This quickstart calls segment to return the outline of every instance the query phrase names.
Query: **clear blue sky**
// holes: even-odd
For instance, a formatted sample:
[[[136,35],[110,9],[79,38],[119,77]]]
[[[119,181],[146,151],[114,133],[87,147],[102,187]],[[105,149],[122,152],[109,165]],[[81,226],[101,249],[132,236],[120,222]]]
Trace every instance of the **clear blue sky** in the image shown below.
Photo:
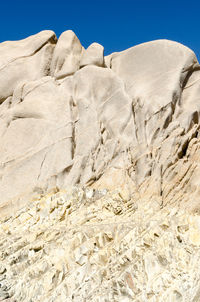
[[[140,43],[152,40],[164,38],[174,40],[182,43],[193,49],[200,60],[200,0],[151,0],[87,0],[9,0],[0,0],[0,7],[1,11],[0,20],[0,41],[21,39],[45,29],[52,29],[58,37],[64,30],[71,29],[76,33],[84,47],[95,41],[103,45],[105,49],[105,54],[122,50]]]

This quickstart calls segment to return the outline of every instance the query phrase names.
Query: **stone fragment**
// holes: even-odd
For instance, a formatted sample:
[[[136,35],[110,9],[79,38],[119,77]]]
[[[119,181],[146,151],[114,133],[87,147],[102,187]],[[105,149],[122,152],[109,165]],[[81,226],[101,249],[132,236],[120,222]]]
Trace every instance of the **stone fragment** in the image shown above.
[[[92,198],[94,194],[94,190],[92,189],[86,189],[85,193],[86,197],[86,198],[91,199]]]

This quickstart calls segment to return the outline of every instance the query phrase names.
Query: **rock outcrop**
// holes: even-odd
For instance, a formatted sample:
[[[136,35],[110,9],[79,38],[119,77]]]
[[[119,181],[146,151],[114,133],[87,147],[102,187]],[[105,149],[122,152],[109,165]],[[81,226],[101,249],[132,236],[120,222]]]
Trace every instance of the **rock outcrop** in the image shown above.
[[[59,79],[60,79],[73,74],[79,69],[81,56],[83,49],[79,40],[75,34],[70,30],[67,31],[61,34],[55,48],[52,60],[51,67],[51,74],[54,78]]]
[[[200,69],[195,55],[190,49],[176,42],[160,40],[142,44],[104,58],[102,45],[94,43],[85,50],[72,30],[64,32],[57,41],[54,32],[45,31],[19,42],[5,42],[0,44],[1,61],[0,72],[0,120],[0,135],[1,139],[0,156],[0,175],[1,215],[10,214],[10,209],[16,210],[23,206],[27,200],[41,192],[47,192],[55,187],[64,188],[68,185],[92,186],[96,188],[113,188],[117,185],[126,186],[130,194],[140,193],[151,199],[158,200],[163,205],[174,202],[186,205],[185,201],[189,201],[190,209],[198,210],[199,186],[198,178],[200,172],[197,160],[199,152],[199,111]]]
[[[21,41],[0,43],[0,234],[0,299],[14,302],[93,301],[106,301],[199,302],[199,289],[200,210],[199,200],[200,170],[199,161],[200,155],[199,117],[200,111],[200,66],[192,50],[176,42],[165,40],[151,41],[105,57],[103,46],[95,42],[85,49],[72,31],[66,31],[57,39],[53,31],[44,31]]]
[[[200,217],[189,214],[174,207],[165,207],[160,210],[159,204],[137,199],[128,200],[123,197],[124,191],[116,191],[111,194],[105,190],[84,190],[74,187],[70,190],[47,195],[36,200],[21,210],[14,217],[0,224],[0,301],[46,302],[82,302],[86,301],[101,302],[147,302],[184,302],[188,301],[195,302],[199,301],[200,281],[199,267],[200,263]]]
[[[20,41],[15,42],[13,41],[8,41],[0,44],[0,101],[1,103],[6,100],[10,96],[12,96],[14,91],[18,85],[37,80],[49,75],[50,71],[50,66],[54,49],[57,39],[54,32],[50,31],[43,31],[35,35]]]
[[[95,65],[100,67],[104,67],[104,47],[97,43],[92,43],[84,52],[81,58],[80,65],[80,67],[83,67],[89,65]]]

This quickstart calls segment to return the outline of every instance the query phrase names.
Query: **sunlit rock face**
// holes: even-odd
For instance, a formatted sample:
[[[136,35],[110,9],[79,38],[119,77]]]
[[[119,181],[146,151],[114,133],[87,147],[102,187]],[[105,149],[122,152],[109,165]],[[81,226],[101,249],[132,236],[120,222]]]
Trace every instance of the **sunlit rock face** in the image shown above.
[[[52,31],[44,31],[21,41],[0,43],[0,116],[1,120],[0,127],[1,146],[0,159],[0,191],[2,212],[19,209],[27,199],[35,196],[39,192],[47,192],[55,187],[64,188],[68,185],[76,185],[112,188],[126,185],[131,194],[139,193],[157,200],[164,205],[172,202],[183,203],[192,199],[193,208],[198,207],[199,185],[199,167],[198,163],[199,143],[198,135],[199,125],[200,91],[200,70],[195,54],[188,48],[178,43],[166,40],[159,40],[139,45],[104,58],[103,48],[99,43],[93,43],[85,50],[72,30],[64,32],[58,40]]]
[[[44,31],[20,41],[11,41],[0,43],[0,203],[1,232],[0,253],[2,264],[0,271],[0,299],[9,299],[13,301],[79,301],[133,301],[142,302],[187,301],[198,302],[200,290],[199,285],[200,210],[199,201],[200,169],[199,163],[200,153],[199,123],[200,101],[200,66],[194,53],[188,48],[174,41],[158,40],[138,45],[122,52],[104,56],[104,47],[97,43],[92,43],[86,50],[75,34],[70,30],[63,33],[58,39],[53,31]]]

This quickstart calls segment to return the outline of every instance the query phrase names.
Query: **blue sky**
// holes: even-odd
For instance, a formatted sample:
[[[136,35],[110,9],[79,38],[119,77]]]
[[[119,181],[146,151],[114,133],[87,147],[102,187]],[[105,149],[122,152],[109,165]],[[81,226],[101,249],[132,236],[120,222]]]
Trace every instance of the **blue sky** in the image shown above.
[[[1,11],[0,22],[0,41],[21,39],[45,29],[49,29],[54,30],[58,37],[64,31],[71,28],[78,36],[83,46],[86,47],[94,41],[103,45],[105,49],[105,55],[115,51],[120,51],[143,42],[163,38],[173,40],[180,42],[194,50],[200,60],[200,1],[187,0],[122,0],[68,0],[9,0],[0,0],[0,7]]]

